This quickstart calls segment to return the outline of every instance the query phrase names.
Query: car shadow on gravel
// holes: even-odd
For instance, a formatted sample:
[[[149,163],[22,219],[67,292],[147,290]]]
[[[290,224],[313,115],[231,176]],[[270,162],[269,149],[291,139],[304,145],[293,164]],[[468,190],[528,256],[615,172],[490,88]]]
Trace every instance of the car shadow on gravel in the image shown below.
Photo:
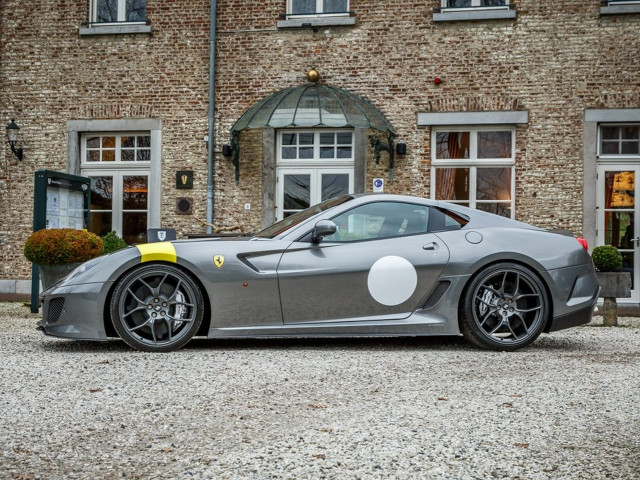
[[[361,337],[347,338],[343,337],[309,338],[218,339],[195,338],[180,350],[194,351],[287,350],[370,350],[382,351],[405,350],[430,350],[487,351],[473,346],[461,336],[436,336],[432,337]],[[42,343],[42,349],[52,353],[59,352],[98,353],[136,351],[117,338],[105,342],[98,342],[45,338]],[[522,352],[557,351],[569,352],[585,350],[585,339],[570,339],[543,335],[530,346],[519,351]]]

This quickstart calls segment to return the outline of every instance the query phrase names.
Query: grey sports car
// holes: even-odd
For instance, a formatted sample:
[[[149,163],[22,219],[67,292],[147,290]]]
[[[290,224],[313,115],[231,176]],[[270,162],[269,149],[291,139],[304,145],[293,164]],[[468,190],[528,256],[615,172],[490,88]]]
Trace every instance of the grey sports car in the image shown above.
[[[294,214],[251,237],[194,239],[138,245],[86,262],[63,280],[41,294],[43,318],[38,327],[47,335],[77,339],[105,341],[118,336],[134,349],[163,352],[178,349],[196,335],[210,338],[267,337],[308,337],[464,335],[473,345],[496,350],[515,350],[530,344],[541,334],[590,322],[599,291],[591,257],[578,239],[463,206],[419,198],[382,194],[339,196]]]

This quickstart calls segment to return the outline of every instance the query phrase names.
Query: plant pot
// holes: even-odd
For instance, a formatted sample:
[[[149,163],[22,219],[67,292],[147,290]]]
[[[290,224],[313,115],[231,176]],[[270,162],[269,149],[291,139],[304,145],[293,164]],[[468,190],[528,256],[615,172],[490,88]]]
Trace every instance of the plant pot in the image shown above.
[[[630,272],[596,272],[596,277],[601,288],[600,297],[609,298],[627,298],[631,296],[631,276]]]
[[[64,278],[76,268],[84,262],[75,262],[73,263],[67,263],[51,265],[38,265],[38,270],[39,268],[41,282],[44,290],[49,288]]]

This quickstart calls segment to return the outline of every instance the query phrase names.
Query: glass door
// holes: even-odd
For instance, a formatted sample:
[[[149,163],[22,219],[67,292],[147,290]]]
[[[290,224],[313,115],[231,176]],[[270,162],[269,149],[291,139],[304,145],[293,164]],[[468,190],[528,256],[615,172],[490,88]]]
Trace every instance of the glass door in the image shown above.
[[[280,220],[294,213],[331,198],[353,191],[353,168],[278,168],[277,220]]]
[[[634,165],[616,164],[614,165],[598,165],[597,220],[597,245],[611,245],[617,247],[623,256],[623,263],[622,270],[631,272],[632,285],[631,298],[619,300],[623,302],[637,303],[640,299],[640,289],[635,287],[639,286],[640,258],[639,252],[640,244],[640,230],[635,225],[635,219],[638,215],[639,204],[634,200],[638,193],[635,181],[640,170],[640,166]]]

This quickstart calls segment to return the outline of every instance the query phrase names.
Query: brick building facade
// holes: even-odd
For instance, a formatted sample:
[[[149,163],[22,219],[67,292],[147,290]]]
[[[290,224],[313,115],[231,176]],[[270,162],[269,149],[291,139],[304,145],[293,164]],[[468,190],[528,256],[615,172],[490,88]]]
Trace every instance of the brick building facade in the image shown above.
[[[19,163],[5,142],[0,151],[0,250],[3,260],[0,273],[0,291],[21,291],[30,277],[30,265],[22,256],[22,244],[32,229],[33,174],[39,168],[112,179],[114,192],[143,187],[147,193],[143,214],[125,205],[97,205],[95,219],[120,231],[133,226],[176,228],[179,237],[206,231],[208,191],[212,197],[213,225],[254,231],[287,213],[284,204],[288,182],[309,175],[346,175],[349,190],[373,191],[373,178],[385,179],[384,191],[452,200],[504,214],[546,228],[562,228],[587,237],[591,244],[614,243],[623,224],[612,227],[597,212],[612,206],[599,198],[601,172],[629,171],[639,159],[637,130],[640,120],[639,44],[640,4],[631,1],[533,0],[487,2],[431,0],[416,2],[253,0],[220,0],[216,6],[213,183],[207,186],[209,117],[211,1],[41,0],[33,3],[3,0],[0,16],[0,118],[18,123],[25,156]],[[313,66],[320,74],[319,86],[342,89],[374,107],[392,126],[395,135],[365,127],[317,125],[249,128],[238,131],[239,177],[237,183],[232,156],[223,154],[223,145],[231,145],[230,130],[249,108],[279,91],[308,84],[307,73]],[[406,145],[406,154],[394,147],[393,182],[386,150],[377,163],[371,137]],[[193,171],[193,190],[177,189],[176,172]],[[187,196],[191,211],[183,215],[176,203]],[[117,18],[102,11],[103,6],[120,7]],[[303,170],[307,150],[312,157],[311,169]],[[303,8],[315,8],[311,15],[294,15]],[[633,204],[623,222],[633,223]]]

